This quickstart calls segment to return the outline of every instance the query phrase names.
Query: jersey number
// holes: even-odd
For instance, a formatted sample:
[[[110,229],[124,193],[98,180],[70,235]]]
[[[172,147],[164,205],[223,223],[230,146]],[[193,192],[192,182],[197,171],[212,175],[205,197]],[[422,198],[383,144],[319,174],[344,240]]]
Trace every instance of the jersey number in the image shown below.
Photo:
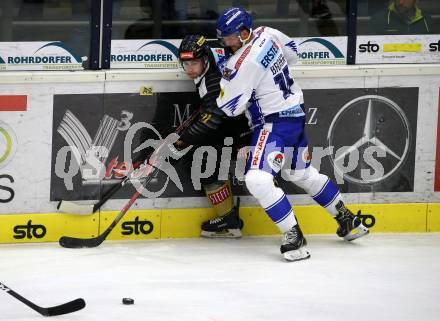
[[[289,73],[288,66],[285,66],[282,71],[275,76],[274,79],[275,84],[277,84],[283,92],[283,96],[285,100],[286,99],[290,96],[291,92],[290,87],[294,84],[294,80],[290,77]]]

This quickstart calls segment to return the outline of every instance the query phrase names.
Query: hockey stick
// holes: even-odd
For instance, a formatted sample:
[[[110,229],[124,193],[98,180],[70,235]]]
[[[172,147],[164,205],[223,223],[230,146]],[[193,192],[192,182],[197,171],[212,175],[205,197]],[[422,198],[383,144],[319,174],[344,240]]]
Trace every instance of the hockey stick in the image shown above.
[[[2,283],[0,281],[0,289],[6,292],[26,305],[39,313],[44,316],[54,316],[71,313],[82,309],[86,306],[85,301],[81,298],[56,306],[47,308],[41,307],[33,303],[20,295]]]
[[[130,175],[128,175],[118,183],[111,187],[107,192],[103,194],[102,199],[95,204],[91,204],[87,205],[83,204],[81,205],[74,202],[70,201],[61,200],[58,204],[57,209],[62,212],[74,214],[89,215],[94,213],[100,209],[105,202],[109,200],[112,196],[122,188],[126,183],[130,181]],[[198,109],[192,113],[190,117],[179,126],[174,132],[178,134],[181,133],[183,129],[187,127],[200,113],[200,109]],[[141,158],[137,158],[134,163],[141,161]],[[147,159],[152,155],[154,151],[148,155]]]
[[[81,248],[86,247],[90,248],[99,246],[107,237],[133,204],[141,194],[144,188],[145,187],[141,187],[140,191],[136,190],[136,191],[130,199],[124,206],[115,219],[105,231],[100,235],[96,237],[92,238],[79,238],[64,236],[60,238],[59,243],[62,247],[69,248]],[[143,186],[149,183],[159,169],[159,167],[154,167],[153,171],[149,173],[149,174]]]
[[[107,237],[133,204],[142,193],[145,188],[156,174],[159,170],[163,160],[159,159],[157,165],[150,165],[147,161],[142,164],[147,166],[142,166],[124,179],[124,181],[128,181],[132,178],[137,176],[136,172],[143,171],[149,171],[146,175],[145,179],[142,183],[140,190],[137,190],[121,210],[115,219],[103,233],[93,238],[79,238],[64,236],[60,238],[59,243],[62,247],[71,248],[96,247],[100,245]],[[183,130],[191,121],[195,119],[199,112],[197,111],[192,114],[192,116],[188,119],[174,132],[180,134]],[[156,151],[151,154],[154,155]],[[164,142],[165,145],[168,142]],[[160,150],[160,146],[157,150]],[[150,160],[152,156],[148,159]]]

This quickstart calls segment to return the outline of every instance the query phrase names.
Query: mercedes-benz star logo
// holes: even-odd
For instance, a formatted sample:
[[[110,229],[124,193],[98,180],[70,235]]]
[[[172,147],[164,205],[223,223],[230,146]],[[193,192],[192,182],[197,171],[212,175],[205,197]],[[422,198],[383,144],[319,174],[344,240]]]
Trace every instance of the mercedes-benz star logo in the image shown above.
[[[370,184],[382,181],[394,174],[404,163],[408,154],[411,138],[409,122],[403,110],[393,101],[385,97],[377,95],[365,95],[352,100],[343,106],[334,117],[329,128],[327,139],[328,147],[334,147],[330,158],[336,172],[350,182],[358,184]],[[383,175],[366,179],[362,177],[362,169],[375,170],[371,163],[375,162],[383,167]],[[357,166],[349,171],[344,167],[344,163],[351,154],[356,151],[360,152]],[[380,150],[385,157],[375,157],[374,162],[366,160],[364,153],[369,146],[374,146],[376,150]],[[335,155],[337,150],[345,146],[342,153]]]

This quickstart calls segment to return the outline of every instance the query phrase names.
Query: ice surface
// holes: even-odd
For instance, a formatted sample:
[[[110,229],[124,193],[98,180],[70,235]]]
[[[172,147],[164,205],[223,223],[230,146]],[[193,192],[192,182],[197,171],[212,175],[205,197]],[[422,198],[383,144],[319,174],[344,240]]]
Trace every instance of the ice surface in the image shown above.
[[[104,242],[100,247],[92,249],[64,249],[54,243],[42,244],[0,245],[0,280],[25,297],[41,306],[54,306],[82,296],[87,302],[86,308],[73,314],[50,318],[51,320],[112,321],[175,321],[337,321],[436,321],[440,320],[440,233],[424,233],[420,234],[373,234],[351,243],[340,240],[334,235],[307,236],[311,258],[305,261],[289,263],[283,261],[279,252],[280,237],[245,238],[237,240],[189,239],[133,242]],[[15,321],[40,320],[44,318],[6,293],[0,293],[0,320]],[[122,304],[122,297],[134,298],[136,304],[128,306]]]

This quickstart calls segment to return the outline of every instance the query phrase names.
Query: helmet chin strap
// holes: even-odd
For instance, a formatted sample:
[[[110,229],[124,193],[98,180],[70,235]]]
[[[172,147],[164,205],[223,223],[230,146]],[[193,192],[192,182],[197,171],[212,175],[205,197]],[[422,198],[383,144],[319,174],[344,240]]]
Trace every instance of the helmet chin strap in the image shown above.
[[[204,70],[210,69],[209,68],[209,61],[208,56],[204,56],[203,58],[204,66],[205,67]]]
[[[242,39],[240,35],[241,34],[238,34],[238,38],[239,38],[241,44],[239,48],[237,49],[239,49],[244,45],[245,45],[246,42],[249,41],[252,36],[252,31],[253,31],[251,27],[249,30],[249,35],[246,39]],[[231,48],[226,46],[223,40],[221,40],[221,41],[226,48]]]
[[[205,56],[203,57],[204,69],[202,73],[199,77],[203,76],[208,70],[210,66],[209,60],[207,56]]]
[[[251,38],[252,34],[252,28],[250,28],[248,37],[246,39],[242,39],[240,34],[239,33],[238,37],[241,43],[241,47],[242,46]]]
[[[208,59],[207,56],[203,57],[204,65],[204,69],[202,73],[194,79],[194,81],[197,85],[199,83],[201,78],[206,74],[209,69],[210,65],[209,59]]]

